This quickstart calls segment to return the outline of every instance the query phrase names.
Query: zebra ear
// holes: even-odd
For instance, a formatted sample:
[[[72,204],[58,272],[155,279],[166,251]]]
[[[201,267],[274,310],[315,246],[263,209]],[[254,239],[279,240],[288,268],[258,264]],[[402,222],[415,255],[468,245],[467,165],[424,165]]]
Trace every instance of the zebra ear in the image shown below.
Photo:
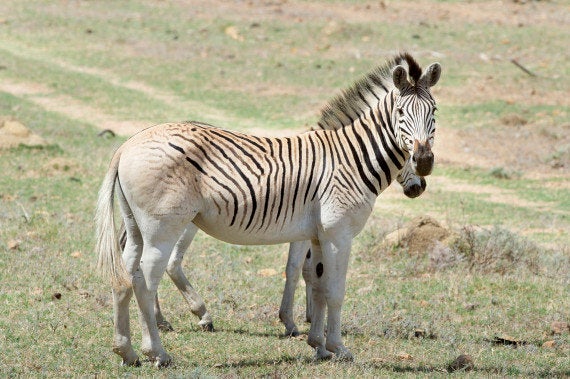
[[[425,72],[420,79],[420,81],[422,81],[429,87],[431,87],[435,85],[438,81],[440,77],[441,73],[441,67],[439,63],[434,63],[429,66],[428,67]]]
[[[396,88],[401,91],[406,87],[409,86],[408,75],[407,71],[406,70],[403,66],[399,65],[394,68],[393,73],[393,81]]]

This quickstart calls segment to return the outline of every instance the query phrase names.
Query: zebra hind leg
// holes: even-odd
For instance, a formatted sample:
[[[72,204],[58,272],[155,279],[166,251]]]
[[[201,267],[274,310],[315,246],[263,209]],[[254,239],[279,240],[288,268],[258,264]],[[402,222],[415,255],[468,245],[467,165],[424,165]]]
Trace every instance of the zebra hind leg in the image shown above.
[[[158,367],[164,367],[170,364],[171,358],[164,349],[159,334],[154,308],[154,303],[158,286],[167,266],[172,251],[179,237],[182,233],[184,224],[179,219],[172,217],[165,219],[158,219],[148,216],[138,221],[144,242],[140,264],[140,268],[133,277],[133,286],[139,309],[139,320],[141,324],[142,334],[141,351]]]
[[[193,288],[185,276],[181,268],[182,259],[190,244],[196,232],[191,232],[193,228],[189,226],[184,232],[175,246],[167,268],[167,272],[190,306],[192,313],[200,318],[198,325],[205,331],[214,331],[213,323],[210,315],[206,309],[205,304],[199,294]],[[157,294],[154,301],[154,311],[158,329],[165,332],[175,331],[171,324],[167,321],[162,312]],[[124,252],[127,236],[124,223],[122,223],[119,230],[120,238],[120,247]]]
[[[154,301],[154,311],[155,317],[157,324],[158,329],[163,332],[169,332],[174,331],[174,329],[170,323],[166,320],[162,313],[160,306],[158,297],[158,293],[156,293]]]
[[[157,326],[161,331],[166,332],[175,331],[171,324],[167,321],[162,313],[159,302],[158,298],[158,294],[156,294],[154,302],[154,309],[155,317],[157,321]],[[119,231],[119,236],[120,234],[119,240],[120,248],[124,253],[127,241],[127,234],[124,221],[120,226]],[[142,247],[142,238],[140,244]],[[131,296],[132,294],[132,288],[131,290]]]
[[[187,226],[179,240],[177,242],[168,263],[167,272],[169,276],[190,306],[190,311],[200,319],[198,325],[205,331],[213,332],[214,328],[212,318],[207,310],[204,302],[200,295],[195,290],[184,274],[181,266],[184,255],[197,231],[197,227],[192,223]]]
[[[122,358],[122,365],[135,366],[140,366],[140,361],[132,346],[130,325],[129,304],[133,294],[133,288],[117,288],[113,289],[113,308],[114,326],[113,351]],[[124,214],[124,220],[121,226],[121,231],[120,246],[122,250],[122,258],[125,263],[128,272],[133,276],[139,269],[139,265],[143,244],[140,232],[129,207],[121,191],[117,191],[117,197]]]
[[[129,366],[140,366],[141,364],[138,356],[132,347],[131,338],[131,334],[129,322],[129,303],[133,293],[132,288],[113,289],[114,326],[113,351],[122,358],[122,365]]]

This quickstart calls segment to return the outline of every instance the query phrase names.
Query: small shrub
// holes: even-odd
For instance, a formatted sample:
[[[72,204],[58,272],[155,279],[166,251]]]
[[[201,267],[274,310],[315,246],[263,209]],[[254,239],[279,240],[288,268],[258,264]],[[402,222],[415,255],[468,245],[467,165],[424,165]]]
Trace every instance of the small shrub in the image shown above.
[[[464,227],[461,231],[459,237],[452,246],[451,249],[464,258],[470,271],[476,271],[488,273],[493,272],[498,273],[503,275],[507,273],[513,272],[520,268],[525,268],[536,274],[538,269],[539,248],[534,243],[507,230],[499,227],[495,227],[491,230],[477,230],[471,227]]]
[[[446,245],[438,241],[436,241],[434,245],[430,251],[428,255],[429,259],[429,266],[432,271],[441,271],[454,266],[463,261],[463,256],[457,253],[457,251]]]
[[[509,180],[515,178],[517,178],[521,176],[519,172],[508,170],[502,167],[494,167],[489,173],[489,175],[495,178],[500,179]]]
[[[545,158],[546,163],[550,165],[553,168],[562,168],[566,166],[570,160],[570,145],[566,145],[559,147],[552,153]]]

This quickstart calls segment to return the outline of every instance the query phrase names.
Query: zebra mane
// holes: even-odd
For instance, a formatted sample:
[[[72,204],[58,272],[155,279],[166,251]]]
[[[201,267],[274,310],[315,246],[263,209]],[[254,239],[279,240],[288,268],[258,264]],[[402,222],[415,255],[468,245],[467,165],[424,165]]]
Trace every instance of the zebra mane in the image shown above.
[[[343,90],[341,94],[332,99],[322,110],[320,119],[317,124],[319,129],[338,129],[348,124],[357,119],[365,112],[374,107],[382,97],[390,91],[394,86],[392,75],[392,71],[396,66],[401,65],[406,68],[409,75],[409,79],[412,85],[418,82],[422,73],[422,69],[413,57],[408,53],[399,53],[383,65],[377,67],[370,72],[347,89]]]

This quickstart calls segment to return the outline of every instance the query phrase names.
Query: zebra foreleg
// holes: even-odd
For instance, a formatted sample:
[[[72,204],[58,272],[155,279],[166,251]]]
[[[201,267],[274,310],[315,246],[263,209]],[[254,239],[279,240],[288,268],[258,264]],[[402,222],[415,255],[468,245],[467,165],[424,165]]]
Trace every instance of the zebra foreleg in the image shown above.
[[[290,243],[289,252],[286,269],[286,279],[285,286],[279,313],[280,320],[284,323],[286,329],[285,334],[287,336],[297,336],[299,332],[294,321],[293,310],[294,297],[296,286],[298,282],[302,266],[305,259],[306,251],[310,249],[310,241],[299,241]]]
[[[342,238],[343,233],[330,234],[336,235],[333,240],[320,239],[321,254],[313,256],[313,265],[314,270],[313,283],[313,291],[317,292],[313,297],[313,310],[311,328],[309,340],[318,341],[317,353],[318,357],[322,348],[321,342],[323,338],[324,305],[326,302],[327,312],[327,321],[326,350],[335,354],[335,358],[339,360],[353,360],[352,354],[343,344],[341,336],[341,309],[344,299],[346,283],[346,276],[351,244],[351,237]]]
[[[302,275],[305,282],[306,292],[306,307],[305,311],[306,321],[310,323],[312,318],[312,279],[311,275],[312,265],[312,254],[311,250],[308,250],[306,256],[303,266],[302,271]]]

